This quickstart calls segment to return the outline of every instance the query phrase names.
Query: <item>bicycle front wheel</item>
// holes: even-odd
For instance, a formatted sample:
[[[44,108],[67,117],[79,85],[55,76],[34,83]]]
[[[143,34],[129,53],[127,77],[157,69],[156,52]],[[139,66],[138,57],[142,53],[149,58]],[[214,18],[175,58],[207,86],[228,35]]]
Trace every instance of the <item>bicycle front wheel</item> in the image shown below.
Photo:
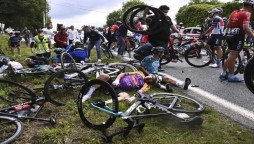
[[[44,88],[44,96],[45,96],[47,100],[56,105],[65,105],[68,100],[74,100],[76,95],[78,94],[80,90],[83,85],[87,80],[87,76],[80,71],[75,69],[66,69],[61,71],[60,71],[53,74],[46,82]]]
[[[24,127],[22,122],[19,120],[15,118],[6,116],[0,116],[0,143],[2,144],[6,144],[11,143],[23,133],[23,127]]]
[[[88,81],[82,88],[78,97],[78,101],[77,103],[78,107],[78,111],[81,119],[88,128],[96,129],[97,130],[101,130],[106,129],[111,126],[114,122],[118,113],[118,101],[116,97],[116,94],[114,90],[111,86],[111,85],[106,82],[101,80],[95,79],[95,80]],[[91,93],[91,89],[95,89],[92,93],[92,95]],[[89,97],[88,94],[89,93],[91,94]]]
[[[212,62],[212,55],[211,51],[203,47],[192,47],[188,49],[185,52],[184,56],[187,63],[192,66],[195,67],[199,68],[207,66]]]
[[[245,68],[244,73],[244,80],[247,87],[254,95],[254,68],[253,70],[254,64],[254,57],[252,57],[248,62]]]
[[[197,114],[202,112],[203,110],[204,112],[204,107],[201,103],[196,100],[193,99],[189,97],[176,94],[170,93],[155,93],[151,95],[155,101],[162,105],[163,105],[166,107],[168,107],[168,110],[173,112],[180,113],[188,113]]]
[[[61,65],[62,69],[77,69],[76,63],[72,56],[68,53],[67,52],[63,52],[61,55]]]
[[[20,104],[26,103],[30,103],[31,105],[35,103],[37,96],[29,89],[17,83],[11,81],[5,80],[0,80],[0,112],[1,110],[1,109]]]
[[[102,44],[101,47],[102,51],[107,58],[110,58],[111,56],[110,51],[107,46],[106,44]]]

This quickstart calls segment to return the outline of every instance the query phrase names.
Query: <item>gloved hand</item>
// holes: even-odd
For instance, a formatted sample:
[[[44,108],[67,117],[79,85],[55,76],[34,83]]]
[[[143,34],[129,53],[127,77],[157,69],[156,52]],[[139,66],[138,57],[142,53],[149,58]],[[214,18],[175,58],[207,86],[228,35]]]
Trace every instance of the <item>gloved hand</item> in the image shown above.
[[[118,85],[119,87],[120,80],[116,79],[117,80],[113,81],[112,85],[117,87]]]

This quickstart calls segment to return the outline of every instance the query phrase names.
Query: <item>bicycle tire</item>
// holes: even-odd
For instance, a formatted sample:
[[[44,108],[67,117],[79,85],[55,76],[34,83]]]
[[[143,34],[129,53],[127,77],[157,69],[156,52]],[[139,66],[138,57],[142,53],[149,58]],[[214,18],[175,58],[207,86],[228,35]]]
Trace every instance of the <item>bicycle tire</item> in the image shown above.
[[[169,107],[169,106],[172,102],[173,101],[177,99],[176,104],[170,109],[169,110],[173,112],[183,113],[187,113],[198,114],[204,111],[204,107],[201,103],[196,100],[189,97],[176,94],[170,93],[155,93],[151,95],[155,101],[167,107]],[[167,99],[167,101],[161,101],[159,100],[164,100],[162,99]]]
[[[243,74],[244,72],[244,70],[246,66],[246,63],[245,65],[243,61],[242,63],[242,57],[239,55],[241,61],[238,61],[242,64],[240,66],[239,64],[234,72],[234,76],[235,75],[239,73]],[[248,49],[244,47],[243,49],[244,53],[244,54],[247,58],[247,60],[249,60],[251,56],[250,57],[250,53]]]
[[[184,57],[187,63],[191,66],[199,68],[207,66],[212,62],[212,58],[213,58],[211,51],[203,47],[200,48],[192,47],[188,49],[187,49],[184,54]]]
[[[18,83],[6,80],[0,80],[0,85],[1,89],[0,92],[0,110],[4,108],[5,108],[16,105],[29,102],[29,104],[33,105],[36,101],[37,97],[35,93],[34,93],[29,89],[22,85],[18,84]]]
[[[102,51],[107,58],[111,58],[111,55],[108,49],[106,44],[102,44],[101,47]]]
[[[14,142],[16,138],[17,138],[22,134],[24,130],[24,126],[22,122],[16,118],[7,116],[0,116],[0,134],[1,132],[0,139],[0,143],[3,144],[8,144]]]
[[[87,80],[87,79],[86,75],[79,70],[73,69],[65,69],[61,71],[55,73],[51,76],[49,78],[46,82],[44,86],[44,91],[43,93],[47,101],[48,101],[58,106],[60,106],[65,105],[67,101],[74,98],[73,96],[77,95],[78,93],[75,94],[75,92],[79,92],[79,89],[77,88],[81,88],[83,85]]]
[[[107,109],[113,113],[118,113],[118,102],[117,97],[115,91],[110,84],[104,81],[97,79],[86,82],[83,86],[78,97],[78,103],[77,101],[79,115],[84,124],[89,128],[99,130],[104,130],[110,127],[114,122],[116,118],[115,116],[108,114],[107,113],[91,107],[91,105],[96,104],[96,102],[98,107],[104,109],[102,108]],[[89,91],[91,86],[95,86],[93,85],[100,85],[101,87],[96,89],[92,94],[90,98],[83,102],[82,101],[83,96]],[[111,100],[112,100],[112,103],[111,103],[106,106],[103,102]],[[102,102],[102,104],[98,106],[98,101]]]
[[[253,66],[254,68],[254,57],[251,57],[246,65],[244,72],[244,80],[247,87],[254,95],[254,71]]]
[[[72,56],[68,53],[67,52],[63,52],[61,55],[60,60],[61,61],[61,65],[62,69],[77,69],[76,63]]]

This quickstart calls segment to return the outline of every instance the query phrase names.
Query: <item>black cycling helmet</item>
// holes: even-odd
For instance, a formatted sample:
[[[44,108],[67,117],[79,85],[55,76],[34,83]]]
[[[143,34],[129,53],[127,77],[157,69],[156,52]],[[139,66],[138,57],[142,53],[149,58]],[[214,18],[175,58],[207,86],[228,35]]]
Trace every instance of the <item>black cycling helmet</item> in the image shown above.
[[[1,66],[6,63],[6,62],[10,60],[9,57],[4,56],[0,56],[0,66]]]
[[[21,35],[20,34],[20,31],[16,31],[13,33],[17,36]]]
[[[166,51],[165,50],[165,48],[161,47],[153,47],[151,50],[152,53],[157,53]]]
[[[161,5],[159,8],[159,10],[169,10],[170,8],[166,5]]]

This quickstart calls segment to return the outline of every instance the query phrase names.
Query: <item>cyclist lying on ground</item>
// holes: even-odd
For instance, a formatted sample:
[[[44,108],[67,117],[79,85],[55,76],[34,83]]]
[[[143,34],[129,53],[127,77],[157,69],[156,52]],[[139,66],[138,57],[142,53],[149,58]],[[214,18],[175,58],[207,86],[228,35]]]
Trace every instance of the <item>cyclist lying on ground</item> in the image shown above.
[[[157,83],[163,82],[161,83],[166,83],[166,89],[171,92],[172,90],[169,85],[170,84],[172,84],[176,86],[184,89],[187,90],[189,85],[191,82],[192,81],[188,78],[185,79],[185,82],[177,81],[174,80],[167,76],[163,76],[156,74],[158,73],[159,65],[160,67],[159,61],[162,56],[163,56],[165,49],[162,47],[153,47],[151,51],[152,51],[152,54],[146,57],[141,61],[141,65],[139,69],[147,76],[148,75],[153,74],[154,77],[155,75],[157,80],[158,79]]]
[[[23,67],[21,63],[15,61],[11,61],[8,57],[4,56],[0,56],[0,78],[1,78],[6,75],[2,73],[7,69],[11,67],[13,71],[21,69],[23,69]]]
[[[25,62],[29,68],[33,68],[37,66],[38,65],[47,65],[48,63],[48,59],[43,57],[33,56],[29,56],[29,57],[25,59]]]
[[[145,75],[140,71],[136,71],[134,72],[130,72],[122,73],[117,76],[115,80],[114,80],[107,74],[102,74],[97,78],[106,81],[107,81],[111,84],[112,84],[115,89],[118,96],[118,101],[127,100],[132,101],[130,98],[129,94],[125,91],[133,90],[137,90],[141,93],[143,93],[149,90],[150,89],[151,79],[154,77],[147,76],[149,77],[145,77]],[[92,94],[96,89],[100,87],[100,85],[94,85],[94,86],[90,88],[86,95],[83,97],[82,102],[83,102],[90,98]]]

